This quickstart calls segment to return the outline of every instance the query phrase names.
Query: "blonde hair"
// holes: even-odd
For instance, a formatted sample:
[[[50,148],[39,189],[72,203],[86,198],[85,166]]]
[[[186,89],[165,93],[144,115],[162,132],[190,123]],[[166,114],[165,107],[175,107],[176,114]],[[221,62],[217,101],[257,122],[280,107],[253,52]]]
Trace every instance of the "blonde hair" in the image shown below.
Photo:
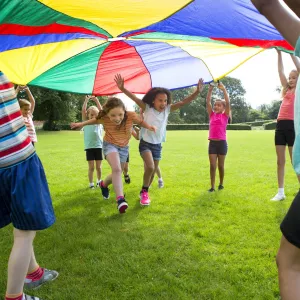
[[[216,99],[215,98],[214,103],[218,101],[220,101],[223,105],[225,109],[226,106],[226,101],[223,99]]]
[[[96,112],[96,114],[99,114],[99,109],[95,106],[90,106],[86,111],[87,116],[91,110],[92,111]]]
[[[20,107],[21,108],[22,108],[26,106],[31,106],[31,104],[28,100],[24,99],[20,99],[18,100]]]
[[[287,92],[290,88],[289,83],[288,85],[288,82],[286,86],[282,88],[281,95],[283,97],[285,96]],[[299,72],[295,69],[294,69],[289,73],[295,72],[297,75],[298,76],[299,76]]]

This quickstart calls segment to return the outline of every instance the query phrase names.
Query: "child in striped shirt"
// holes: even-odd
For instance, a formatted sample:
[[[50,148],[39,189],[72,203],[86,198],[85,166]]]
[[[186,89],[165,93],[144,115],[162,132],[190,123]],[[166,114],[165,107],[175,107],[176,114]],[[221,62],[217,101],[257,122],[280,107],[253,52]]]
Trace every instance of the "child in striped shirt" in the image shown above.
[[[25,99],[18,99],[21,111],[24,121],[26,127],[31,141],[33,145],[37,142],[37,138],[35,129],[33,121],[33,114],[35,107],[35,100],[28,86],[18,86],[16,90],[16,93],[25,91],[29,99],[29,101]]]
[[[104,199],[109,199],[109,191],[108,186],[112,183],[115,191],[117,202],[117,207],[120,213],[124,213],[128,207],[128,205],[124,197],[122,179],[122,172],[128,156],[128,146],[132,133],[133,124],[138,124],[142,127],[155,132],[156,128],[147,124],[145,121],[141,120],[139,116],[134,112],[126,111],[124,104],[118,97],[110,97],[103,106],[103,110],[99,114],[97,118],[88,120],[80,123],[72,123],[70,128],[80,128],[86,125],[97,124],[103,124],[105,132],[103,140],[103,149],[104,155],[112,169],[112,173],[105,178],[105,180],[101,181],[100,186]]]

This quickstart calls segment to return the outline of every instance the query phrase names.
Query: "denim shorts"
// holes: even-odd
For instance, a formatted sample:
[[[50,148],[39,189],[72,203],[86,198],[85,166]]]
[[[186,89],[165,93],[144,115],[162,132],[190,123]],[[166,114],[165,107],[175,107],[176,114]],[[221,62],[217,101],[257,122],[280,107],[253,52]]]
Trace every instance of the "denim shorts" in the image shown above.
[[[208,152],[209,154],[226,155],[228,150],[228,145],[226,140],[222,140],[216,141],[210,140],[209,143]]]
[[[107,155],[114,152],[119,153],[120,161],[121,163],[125,163],[128,157],[129,151],[129,147],[128,145],[124,147],[116,146],[118,145],[111,144],[105,141],[103,141],[103,152],[106,159]]]
[[[162,145],[160,144],[155,144],[149,143],[143,140],[140,140],[139,149],[139,151],[141,155],[145,152],[151,152],[153,157],[153,160],[161,160]]]

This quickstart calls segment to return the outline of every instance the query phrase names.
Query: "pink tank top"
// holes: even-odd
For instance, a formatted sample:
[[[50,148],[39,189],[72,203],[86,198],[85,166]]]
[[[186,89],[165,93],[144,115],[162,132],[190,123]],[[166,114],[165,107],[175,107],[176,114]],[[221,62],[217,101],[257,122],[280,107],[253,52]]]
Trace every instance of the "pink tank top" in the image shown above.
[[[278,115],[277,120],[294,120],[294,106],[295,92],[292,92],[288,90],[285,95],[282,101]]]
[[[209,137],[208,139],[217,140],[226,140],[226,129],[228,122],[228,116],[224,113],[218,113],[212,112],[210,115]]]

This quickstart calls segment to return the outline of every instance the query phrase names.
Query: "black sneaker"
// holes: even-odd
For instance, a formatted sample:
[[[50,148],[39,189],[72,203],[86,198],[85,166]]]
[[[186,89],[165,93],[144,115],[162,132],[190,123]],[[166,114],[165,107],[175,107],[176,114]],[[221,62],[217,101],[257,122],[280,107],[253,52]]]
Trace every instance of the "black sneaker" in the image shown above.
[[[117,202],[117,207],[119,211],[121,214],[126,212],[126,210],[128,207],[128,205],[125,199],[126,198],[120,198]]]
[[[103,181],[101,181],[99,185],[101,189],[102,195],[105,200],[109,199],[109,188],[107,187],[103,187],[102,184]]]
[[[220,184],[218,187],[218,190],[223,190],[224,188],[224,186]]]
[[[215,189],[213,188],[211,188],[207,191],[210,192],[215,192]]]
[[[124,176],[125,183],[130,184],[131,180],[129,174],[125,175]]]

